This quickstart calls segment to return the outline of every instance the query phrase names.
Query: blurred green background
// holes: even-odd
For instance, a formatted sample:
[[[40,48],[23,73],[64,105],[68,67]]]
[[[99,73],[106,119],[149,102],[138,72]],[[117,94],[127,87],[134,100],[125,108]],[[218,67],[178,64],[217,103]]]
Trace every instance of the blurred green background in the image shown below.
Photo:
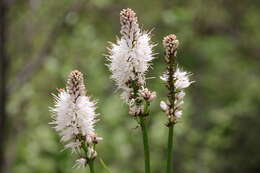
[[[147,86],[157,92],[158,98],[152,104],[152,110],[149,123],[149,132],[151,144],[152,173],[161,173],[165,171],[167,130],[165,124],[167,120],[165,115],[160,111],[159,104],[160,100],[165,99],[166,93],[164,85],[159,78],[165,68],[163,61],[163,50],[161,41],[164,36],[171,33],[175,33],[180,41],[180,48],[178,52],[178,61],[183,68],[193,73],[192,79],[196,81],[187,91],[185,102],[183,119],[175,127],[174,142],[173,167],[175,173],[260,173],[260,167],[260,46],[260,0],[245,0],[241,1],[233,0],[192,0],[188,1],[178,0],[145,0],[141,1],[133,0],[10,0],[6,2],[5,11],[1,8],[1,26],[6,28],[5,34],[6,38],[0,45],[5,50],[8,67],[1,58],[2,75],[6,72],[7,80],[2,80],[1,89],[5,87],[6,105],[2,102],[1,109],[6,106],[6,114],[2,113],[1,117],[6,116],[6,131],[1,125],[2,139],[5,143],[3,150],[5,155],[4,159],[1,163],[2,173],[81,173],[89,171],[84,169],[72,169],[75,157],[68,151],[60,152],[63,148],[55,131],[48,124],[51,120],[48,107],[53,105],[51,93],[57,93],[56,88],[63,88],[68,74],[72,69],[78,69],[84,73],[88,93],[94,98],[98,100],[98,110],[101,119],[97,125],[97,133],[105,139],[97,147],[98,153],[109,166],[114,173],[143,173],[143,157],[142,142],[139,129],[135,129],[136,123],[128,114],[127,106],[120,99],[113,82],[109,79],[110,73],[105,65],[107,62],[103,55],[107,53],[106,48],[109,41],[115,42],[116,36],[120,36],[119,12],[124,8],[130,7],[138,14],[140,26],[148,30],[153,29],[152,41],[159,44],[153,50],[158,53],[151,69],[147,76],[156,78],[147,81]],[[96,168],[98,173],[105,172],[97,161]]]

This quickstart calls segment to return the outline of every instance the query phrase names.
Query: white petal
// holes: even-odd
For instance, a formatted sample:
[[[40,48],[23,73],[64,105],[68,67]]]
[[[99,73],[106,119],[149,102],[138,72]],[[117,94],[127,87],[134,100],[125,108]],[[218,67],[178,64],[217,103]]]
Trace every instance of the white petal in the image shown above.
[[[85,168],[87,161],[85,158],[81,158],[79,160],[78,158],[75,162],[75,166],[74,164],[73,168]]]
[[[176,94],[176,98],[179,100],[184,98],[185,94],[185,92],[183,91],[181,91]]]
[[[182,112],[183,111],[179,110],[175,112],[175,115],[177,118],[181,118],[182,114]]]
[[[160,106],[163,111],[167,111],[168,107],[168,105],[163,101],[161,101],[160,104]]]

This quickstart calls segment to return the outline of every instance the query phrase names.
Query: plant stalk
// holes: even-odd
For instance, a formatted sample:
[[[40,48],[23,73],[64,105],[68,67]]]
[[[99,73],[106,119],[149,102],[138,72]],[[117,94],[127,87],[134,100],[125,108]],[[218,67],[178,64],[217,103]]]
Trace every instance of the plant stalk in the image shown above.
[[[173,135],[174,125],[171,125],[167,128],[169,128],[168,138],[168,142],[167,157],[167,172],[165,173],[173,173],[172,168],[172,157],[173,151],[172,153],[173,147]]]
[[[141,119],[140,123],[142,132],[143,142],[144,151],[145,165],[145,173],[150,173],[150,157],[149,146],[148,139],[147,128],[144,117],[139,118]]]
[[[90,173],[95,173],[94,168],[94,160],[91,160],[89,163],[89,165]]]
[[[108,167],[105,163],[102,158],[100,158],[100,162],[104,169],[105,169],[107,173],[112,173]]]

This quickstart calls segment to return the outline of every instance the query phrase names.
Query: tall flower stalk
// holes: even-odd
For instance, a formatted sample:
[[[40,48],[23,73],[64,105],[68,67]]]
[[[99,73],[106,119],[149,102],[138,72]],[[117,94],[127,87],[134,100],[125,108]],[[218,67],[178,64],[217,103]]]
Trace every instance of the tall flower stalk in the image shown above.
[[[74,167],[79,168],[83,168],[89,165],[90,171],[92,173],[94,173],[94,160],[98,154],[95,150],[95,145],[103,138],[97,137],[94,127],[97,120],[97,115],[95,111],[96,107],[95,108],[96,103],[90,99],[90,97],[86,95],[86,91],[84,83],[83,74],[76,69],[69,74],[67,82],[66,89],[58,89],[58,96],[54,95],[54,107],[51,108],[52,116],[53,120],[50,124],[54,125],[54,129],[58,132],[61,137],[61,142],[65,144],[65,149],[71,149],[72,153],[75,153],[79,156],[75,163]]]
[[[190,73],[183,71],[178,67],[177,60],[177,50],[179,43],[179,42],[174,34],[173,34],[166,36],[163,40],[163,45],[165,49],[165,61],[167,66],[167,70],[166,71],[161,77],[162,80],[166,83],[166,87],[169,91],[167,97],[168,97],[168,101],[167,102],[161,101],[160,105],[162,109],[168,117],[168,121],[167,125],[168,129],[168,136],[167,157],[167,164],[166,173],[172,173],[172,164],[173,136],[173,132],[175,124],[176,124],[181,117],[182,115],[182,106],[184,103],[183,99],[185,95],[184,89],[190,86],[191,82],[189,78]]]
[[[149,114],[149,109],[150,103],[156,96],[155,92],[152,92],[145,88],[145,74],[148,70],[151,64],[151,62],[154,58],[152,50],[154,46],[151,42],[149,33],[141,30],[139,26],[137,17],[134,11],[128,8],[129,9],[123,9],[120,14],[121,31],[120,32],[121,36],[115,44],[112,43],[109,49],[109,54],[107,58],[111,62],[107,65],[112,73],[111,78],[114,80],[118,88],[118,89],[122,91],[121,96],[129,106],[129,114],[133,116],[137,121],[141,127],[143,138],[145,161],[145,172],[150,173],[150,160],[149,147],[147,127],[147,118]]]

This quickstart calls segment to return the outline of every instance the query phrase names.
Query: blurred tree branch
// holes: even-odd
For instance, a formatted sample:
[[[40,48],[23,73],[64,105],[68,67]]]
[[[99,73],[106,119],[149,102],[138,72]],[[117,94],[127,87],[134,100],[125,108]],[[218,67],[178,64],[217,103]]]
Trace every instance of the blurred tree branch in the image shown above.
[[[8,60],[7,56],[6,47],[7,38],[6,40],[7,32],[7,16],[8,10],[7,1],[3,0],[0,0],[0,63],[1,68],[0,75],[0,172],[3,172],[3,166],[5,162],[5,156],[4,158],[5,153],[4,151],[6,139],[6,131],[7,113],[6,111],[7,99],[6,89],[7,81]]]
[[[47,37],[46,36],[47,39],[40,50],[37,56],[33,59],[27,64],[24,67],[17,75],[14,81],[10,82],[8,86],[8,95],[17,89],[20,88],[32,78],[32,76],[40,70],[42,65],[46,60],[51,53],[57,40],[58,40],[59,36],[68,26],[66,22],[66,18],[69,13],[74,12],[79,12],[84,7],[83,2],[85,1],[78,1],[75,3],[66,10],[65,11],[57,21],[57,22],[53,27]]]
[[[15,115],[11,120],[10,118],[12,128],[10,130],[10,134],[13,134],[8,136],[10,138],[6,140],[8,144],[7,146],[6,144],[5,161],[5,165],[3,165],[3,170],[7,173],[11,172],[12,163],[15,161],[17,153],[18,148],[17,146],[19,142],[20,137],[21,138],[24,131],[23,130],[27,124],[25,123],[27,123],[23,116]],[[19,106],[19,114],[25,114],[25,113],[28,108],[28,98],[24,98],[26,99],[22,100]]]

